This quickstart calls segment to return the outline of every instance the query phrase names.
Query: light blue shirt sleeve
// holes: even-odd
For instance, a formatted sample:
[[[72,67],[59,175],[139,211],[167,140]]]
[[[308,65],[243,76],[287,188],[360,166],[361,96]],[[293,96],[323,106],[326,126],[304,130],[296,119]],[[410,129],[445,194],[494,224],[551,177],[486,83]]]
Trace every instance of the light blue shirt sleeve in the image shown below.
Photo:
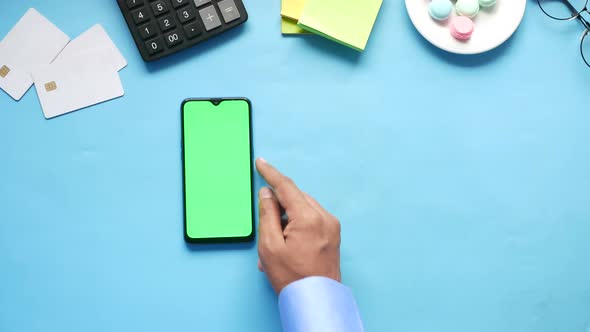
[[[282,290],[279,296],[279,309],[283,328],[283,332],[364,332],[363,326],[356,302],[350,289],[335,280],[323,277],[309,277],[291,283]]]

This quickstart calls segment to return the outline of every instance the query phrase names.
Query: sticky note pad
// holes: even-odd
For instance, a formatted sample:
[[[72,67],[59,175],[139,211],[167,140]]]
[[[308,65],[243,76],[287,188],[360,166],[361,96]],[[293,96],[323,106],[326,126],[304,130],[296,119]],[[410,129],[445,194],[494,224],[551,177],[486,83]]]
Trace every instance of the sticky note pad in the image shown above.
[[[282,34],[288,35],[299,34],[309,34],[311,33],[303,29],[298,26],[296,21],[286,18],[282,18],[281,21],[281,30]]]
[[[363,51],[365,48],[382,4],[382,0],[306,0],[303,11],[299,19],[298,24],[302,28],[338,42],[359,51]]]
[[[282,0],[281,7],[281,16],[297,21],[299,19],[304,7],[305,0]]]

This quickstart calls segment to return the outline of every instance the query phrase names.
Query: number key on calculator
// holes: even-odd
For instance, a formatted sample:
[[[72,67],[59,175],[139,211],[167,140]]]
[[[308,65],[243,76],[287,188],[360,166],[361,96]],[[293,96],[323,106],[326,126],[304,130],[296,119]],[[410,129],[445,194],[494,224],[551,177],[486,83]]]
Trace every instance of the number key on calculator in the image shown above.
[[[249,17],[241,0],[117,0],[129,28],[142,57],[146,61],[154,61],[193,46],[244,23]]]

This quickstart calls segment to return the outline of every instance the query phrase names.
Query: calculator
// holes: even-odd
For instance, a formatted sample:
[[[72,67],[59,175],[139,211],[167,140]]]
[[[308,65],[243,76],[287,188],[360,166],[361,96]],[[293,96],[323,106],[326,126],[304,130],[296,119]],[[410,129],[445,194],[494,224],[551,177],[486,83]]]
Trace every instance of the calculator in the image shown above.
[[[248,16],[242,0],[117,0],[138,49],[145,62],[157,60],[196,45],[210,38],[223,33],[247,21]]]

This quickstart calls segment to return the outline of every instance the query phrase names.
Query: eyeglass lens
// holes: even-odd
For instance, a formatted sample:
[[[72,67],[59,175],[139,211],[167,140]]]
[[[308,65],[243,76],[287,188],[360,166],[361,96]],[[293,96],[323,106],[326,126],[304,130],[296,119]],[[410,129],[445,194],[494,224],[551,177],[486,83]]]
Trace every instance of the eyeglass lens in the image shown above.
[[[588,2],[590,0],[538,0],[539,5],[545,14],[555,19],[560,20],[566,20],[571,19],[575,17],[582,11],[587,8]]]
[[[586,30],[583,37],[581,44],[581,50],[582,56],[586,64],[586,65],[590,67],[590,31]]]

